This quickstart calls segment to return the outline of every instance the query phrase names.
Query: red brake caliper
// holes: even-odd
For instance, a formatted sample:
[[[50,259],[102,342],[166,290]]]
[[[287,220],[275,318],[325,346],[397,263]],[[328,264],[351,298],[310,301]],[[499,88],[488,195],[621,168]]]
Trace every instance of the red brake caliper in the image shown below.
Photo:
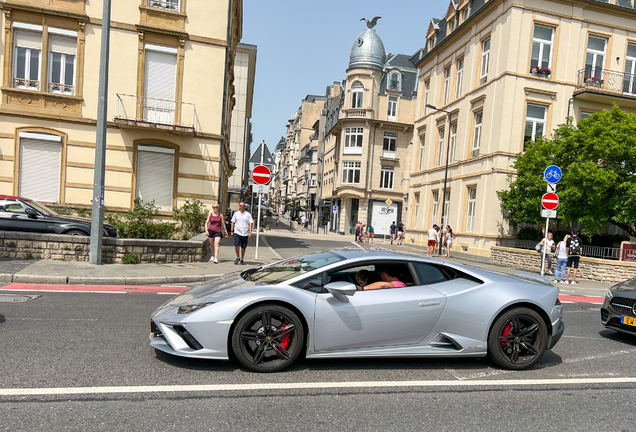
[[[512,325],[508,324],[507,324],[502,333],[502,336],[509,336],[510,332],[511,328],[512,330]],[[506,343],[501,342],[503,343],[500,344],[502,348],[506,346]]]
[[[289,345],[290,341],[290,337],[289,334],[285,334],[282,338],[280,344],[282,348],[287,349]],[[281,325],[281,329],[283,329],[287,327],[286,323],[283,323],[282,327]]]

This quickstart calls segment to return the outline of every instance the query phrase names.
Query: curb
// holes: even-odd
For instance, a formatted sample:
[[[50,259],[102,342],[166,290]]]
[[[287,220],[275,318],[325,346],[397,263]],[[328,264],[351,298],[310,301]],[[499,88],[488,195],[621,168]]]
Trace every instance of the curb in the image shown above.
[[[150,277],[109,277],[71,276],[72,277],[61,276],[20,274],[0,274],[0,282],[7,283],[29,283],[69,285],[149,285],[203,282],[222,275],[223,274],[213,274],[193,275]]]

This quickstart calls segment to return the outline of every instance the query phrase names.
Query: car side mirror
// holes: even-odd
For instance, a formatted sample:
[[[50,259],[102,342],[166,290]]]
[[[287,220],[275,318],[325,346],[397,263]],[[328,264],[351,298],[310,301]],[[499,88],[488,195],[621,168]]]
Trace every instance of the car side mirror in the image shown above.
[[[29,216],[27,217],[35,219],[38,217],[38,213],[36,211],[29,207],[25,207],[25,213]]]
[[[344,303],[350,303],[346,296],[353,296],[357,290],[355,285],[350,282],[333,282],[325,285],[325,289],[327,289],[332,296],[337,300]]]

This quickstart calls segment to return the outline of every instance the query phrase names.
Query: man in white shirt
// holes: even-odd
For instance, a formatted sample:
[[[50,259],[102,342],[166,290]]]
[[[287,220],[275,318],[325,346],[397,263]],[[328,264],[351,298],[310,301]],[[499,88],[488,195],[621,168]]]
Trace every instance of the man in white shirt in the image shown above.
[[[304,231],[306,223],[306,216],[303,214],[300,219],[301,225],[301,231]]]
[[[542,247],[540,252],[541,256],[540,262],[543,258],[544,251],[545,249],[545,253],[547,264],[545,268],[545,273],[549,275],[553,274],[551,270],[552,262],[552,254],[555,248],[555,244],[553,239],[553,235],[550,231],[546,238],[542,239],[540,243]]]
[[[235,265],[239,264],[243,265],[245,253],[248,242],[248,238],[252,236],[252,230],[254,221],[250,213],[245,211],[245,203],[241,202],[239,205],[239,211],[234,212],[231,222],[231,234],[234,238],[234,242],[236,255]]]
[[[438,225],[434,224],[432,228],[428,230],[427,256],[434,256],[435,254],[435,249],[438,237],[438,233],[439,229]]]

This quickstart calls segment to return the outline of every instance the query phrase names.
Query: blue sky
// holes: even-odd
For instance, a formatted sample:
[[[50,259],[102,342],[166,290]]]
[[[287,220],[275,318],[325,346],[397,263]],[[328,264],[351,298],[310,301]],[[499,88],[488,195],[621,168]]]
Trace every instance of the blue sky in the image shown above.
[[[286,122],[299,107],[302,99],[308,94],[324,94],[327,85],[345,78],[351,47],[356,38],[367,26],[360,18],[382,17],[375,29],[382,39],[387,53],[401,53],[411,55],[424,46],[426,33],[431,17],[440,18],[446,13],[450,0],[391,1],[367,0],[363,2],[346,0],[335,1],[331,0],[310,1],[304,0],[244,0],[243,38],[241,42],[258,45],[252,118],[254,139],[252,145],[253,152],[264,139],[271,151],[285,131]]]

